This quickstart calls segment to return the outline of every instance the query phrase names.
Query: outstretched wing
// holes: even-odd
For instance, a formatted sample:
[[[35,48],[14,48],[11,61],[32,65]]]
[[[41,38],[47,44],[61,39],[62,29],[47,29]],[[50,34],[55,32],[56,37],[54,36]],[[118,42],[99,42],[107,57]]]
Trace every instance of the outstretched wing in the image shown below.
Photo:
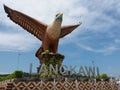
[[[61,29],[61,33],[60,38],[61,38],[72,32],[73,30],[82,24],[83,23],[80,23],[75,25],[63,26]]]
[[[46,30],[47,26],[48,25],[41,23],[43,22],[38,22],[38,21],[22,13],[15,10],[11,9],[8,7],[4,5],[5,12],[8,14],[8,18],[9,16],[11,20],[22,27],[29,32],[35,36],[39,39],[42,40]]]

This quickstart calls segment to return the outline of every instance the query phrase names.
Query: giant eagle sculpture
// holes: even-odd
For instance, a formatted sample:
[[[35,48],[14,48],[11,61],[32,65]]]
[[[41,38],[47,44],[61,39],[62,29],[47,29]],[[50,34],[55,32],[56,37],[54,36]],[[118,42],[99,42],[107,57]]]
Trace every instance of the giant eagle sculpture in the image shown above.
[[[50,52],[57,53],[58,51],[58,45],[59,39],[65,36],[70,33],[76,28],[80,25],[81,25],[81,23],[73,25],[63,26],[61,26],[63,17],[63,14],[62,13],[58,13],[55,17],[55,18],[52,24],[50,25],[48,25],[39,21],[35,20],[35,19],[20,12],[12,9],[4,5],[5,12],[7,13],[9,18],[14,22],[19,25],[30,33],[37,37],[38,39],[42,41],[42,45],[41,46],[36,53],[36,57],[37,57],[43,52],[46,50],[49,50]]]

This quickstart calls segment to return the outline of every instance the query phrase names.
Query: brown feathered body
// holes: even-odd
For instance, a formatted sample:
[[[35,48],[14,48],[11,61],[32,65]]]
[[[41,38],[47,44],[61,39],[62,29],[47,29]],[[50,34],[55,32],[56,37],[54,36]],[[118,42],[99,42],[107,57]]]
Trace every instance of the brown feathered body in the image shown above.
[[[48,26],[44,37],[42,43],[42,44],[39,50],[37,51],[36,56],[41,55],[39,54],[46,50],[49,50],[50,52],[57,53],[58,51],[58,44],[61,32],[61,22],[54,21],[53,24]]]

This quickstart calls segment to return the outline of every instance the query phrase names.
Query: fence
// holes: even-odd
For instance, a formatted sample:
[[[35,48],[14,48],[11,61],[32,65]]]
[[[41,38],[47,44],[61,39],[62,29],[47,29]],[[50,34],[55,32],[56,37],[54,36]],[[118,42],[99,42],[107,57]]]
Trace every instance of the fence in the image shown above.
[[[3,81],[5,82],[0,82],[0,90],[118,90],[118,84],[117,86],[116,82],[98,81],[100,82],[88,82],[90,81],[84,82],[80,82],[76,81],[70,82],[63,81],[65,82],[58,82],[52,81],[54,82],[48,81],[50,82],[36,81]]]

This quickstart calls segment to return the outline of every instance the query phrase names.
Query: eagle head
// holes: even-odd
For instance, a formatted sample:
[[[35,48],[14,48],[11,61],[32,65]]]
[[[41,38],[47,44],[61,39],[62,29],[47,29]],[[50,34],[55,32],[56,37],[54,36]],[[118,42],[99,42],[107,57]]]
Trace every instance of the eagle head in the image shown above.
[[[62,22],[63,13],[58,13],[55,18],[55,21]]]

